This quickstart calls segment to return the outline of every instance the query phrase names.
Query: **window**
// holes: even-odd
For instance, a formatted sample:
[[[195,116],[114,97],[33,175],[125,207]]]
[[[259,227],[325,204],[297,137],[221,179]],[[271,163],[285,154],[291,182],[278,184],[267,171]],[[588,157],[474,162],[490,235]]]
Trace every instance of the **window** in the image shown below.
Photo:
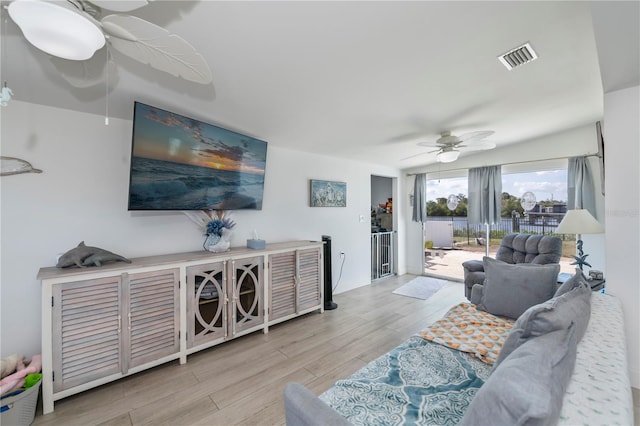
[[[566,211],[567,191],[567,161],[561,162],[556,161],[551,163],[532,163],[503,166],[502,177],[503,188],[502,209],[502,223],[492,226],[487,237],[485,225],[470,225],[467,221],[467,179],[466,172],[459,172],[457,176],[436,177],[430,176],[427,182],[427,214],[431,223],[427,224],[424,237],[426,244],[435,243],[434,239],[440,239],[445,224],[435,224],[432,222],[448,222],[452,231],[450,247],[445,247],[441,250],[433,250],[425,251],[425,273],[459,278],[463,278],[462,262],[471,259],[481,259],[485,254],[485,244],[488,237],[490,245],[489,255],[494,257],[503,235],[512,232],[521,232],[539,234],[552,234]],[[520,202],[526,192],[532,193],[535,197],[535,204],[531,209],[525,210]],[[562,271],[572,272],[573,268],[568,264],[573,260],[564,257],[561,262]],[[457,203],[448,203],[451,196]],[[568,242],[567,247],[571,248],[573,242]],[[570,248],[566,254],[573,254]]]

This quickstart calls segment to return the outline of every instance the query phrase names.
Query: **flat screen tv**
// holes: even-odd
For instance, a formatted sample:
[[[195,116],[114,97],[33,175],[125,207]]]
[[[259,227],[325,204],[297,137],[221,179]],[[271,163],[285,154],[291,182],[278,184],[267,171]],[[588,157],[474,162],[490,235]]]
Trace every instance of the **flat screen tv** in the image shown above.
[[[135,102],[134,109],[128,207],[129,211],[148,210],[214,210],[262,209],[267,143],[263,141],[139,102]]]

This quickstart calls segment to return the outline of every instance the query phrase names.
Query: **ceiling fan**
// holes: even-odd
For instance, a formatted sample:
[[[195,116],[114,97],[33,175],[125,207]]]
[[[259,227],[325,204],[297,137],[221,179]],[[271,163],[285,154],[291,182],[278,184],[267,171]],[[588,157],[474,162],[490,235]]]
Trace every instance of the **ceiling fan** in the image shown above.
[[[495,133],[492,131],[478,131],[466,133],[459,136],[452,135],[450,131],[443,131],[440,137],[435,141],[435,145],[430,142],[419,142],[418,145],[428,147],[439,148],[435,150],[421,153],[414,156],[437,152],[436,161],[444,163],[452,162],[457,160],[461,151],[465,151],[486,150],[495,148],[495,143],[482,140]]]
[[[12,19],[21,29],[25,38],[37,48],[55,57],[76,61],[84,61],[90,58],[107,43],[114,49],[121,53],[156,69],[196,83],[207,84],[212,83],[212,75],[208,64],[192,45],[180,37],[157,25],[134,16],[123,14],[104,14],[106,10],[117,12],[129,12],[149,4],[147,0],[112,1],[106,0],[76,0],[56,1],[34,0],[14,0],[7,6],[8,12]]]

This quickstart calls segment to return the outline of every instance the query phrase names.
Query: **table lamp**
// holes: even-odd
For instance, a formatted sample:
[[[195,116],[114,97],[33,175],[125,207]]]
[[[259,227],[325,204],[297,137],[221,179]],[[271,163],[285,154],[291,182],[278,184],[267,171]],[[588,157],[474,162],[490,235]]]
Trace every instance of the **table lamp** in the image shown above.
[[[576,261],[571,264],[576,265],[583,271],[583,265],[591,267],[586,261],[588,254],[584,254],[582,249],[583,243],[582,239],[582,234],[594,234],[603,233],[604,229],[600,223],[585,209],[576,209],[568,211],[556,229],[556,233],[561,234],[577,234],[577,240],[576,244],[578,255],[573,257]]]

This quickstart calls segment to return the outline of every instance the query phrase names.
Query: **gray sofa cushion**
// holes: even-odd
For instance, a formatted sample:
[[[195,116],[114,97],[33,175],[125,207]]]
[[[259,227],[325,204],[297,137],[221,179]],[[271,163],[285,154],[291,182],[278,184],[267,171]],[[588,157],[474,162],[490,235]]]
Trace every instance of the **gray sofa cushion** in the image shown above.
[[[557,278],[560,268],[559,264],[538,265],[534,264],[510,264],[484,256],[483,260],[485,272],[485,280],[481,301],[477,305],[478,309],[486,311],[495,315],[504,316],[516,319],[530,307],[550,299],[555,294]]]
[[[300,383],[288,383],[285,388],[284,392],[285,414],[286,424],[290,426],[318,426],[322,425],[337,426],[347,426],[352,424],[317,397]]]
[[[554,296],[556,297],[568,292],[579,286],[583,285],[588,286],[587,281],[579,267],[575,267],[575,274],[561,285],[556,291]]]
[[[531,307],[518,318],[506,339],[497,360],[494,365],[494,369],[516,349],[527,341],[536,337],[557,330],[566,329],[573,323],[575,327],[576,343],[580,342],[586,331],[589,322],[591,311],[591,291],[589,286],[586,282],[580,284],[570,291],[555,297],[543,303]]]
[[[526,425],[530,426],[545,425],[556,425],[559,418],[565,391],[575,366],[577,342],[573,323],[568,329],[557,330],[529,340],[519,347],[496,368],[488,379],[476,394],[459,425],[488,425],[503,426]]]

